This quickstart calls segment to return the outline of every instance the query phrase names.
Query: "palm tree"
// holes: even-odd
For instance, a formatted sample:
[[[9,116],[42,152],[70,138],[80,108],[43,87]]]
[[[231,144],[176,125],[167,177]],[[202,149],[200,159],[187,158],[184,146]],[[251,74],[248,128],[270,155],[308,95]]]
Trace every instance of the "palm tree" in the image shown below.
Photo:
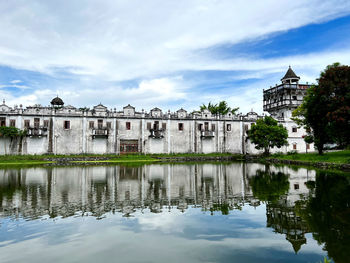
[[[209,101],[208,105],[202,104],[202,106],[200,106],[200,110],[202,111],[206,109],[208,109],[212,114],[217,115],[217,114],[221,115],[225,115],[230,112],[234,115],[239,108],[240,107],[238,107],[231,109],[228,105],[226,101],[222,101],[218,103],[220,104],[213,104],[210,102]]]

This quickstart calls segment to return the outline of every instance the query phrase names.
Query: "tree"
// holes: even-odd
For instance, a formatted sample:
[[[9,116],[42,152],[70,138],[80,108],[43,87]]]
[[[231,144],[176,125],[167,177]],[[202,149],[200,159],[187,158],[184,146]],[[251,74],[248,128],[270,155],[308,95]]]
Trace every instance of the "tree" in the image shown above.
[[[262,119],[258,119],[255,125],[253,125],[251,129],[247,131],[248,137],[255,146],[256,149],[264,149],[264,154],[267,155],[269,154],[271,148],[275,147],[280,148],[285,145],[288,145],[287,139],[288,137],[288,132],[286,128],[281,124],[277,124],[279,123],[270,116],[266,116]]]
[[[200,106],[200,110],[202,111],[206,109],[208,109],[212,114],[217,115],[225,115],[230,112],[233,114],[235,114],[238,110],[240,108],[233,108],[229,107],[226,101],[222,101],[218,103],[220,104],[213,104],[210,102],[209,101],[208,105],[202,104],[204,105]]]
[[[275,173],[270,171],[268,166],[266,166],[266,171],[257,170],[255,176],[249,178],[249,183],[252,188],[253,195],[261,201],[275,202],[280,199],[280,197],[288,192],[289,188],[289,184],[288,175],[280,172]]]
[[[336,142],[341,146],[350,145],[350,67],[341,65],[338,63],[334,63],[333,65],[329,65],[321,74],[317,86],[313,86],[309,88],[302,104],[293,112],[294,120],[300,125],[305,127],[308,132],[307,139],[312,139],[317,147],[319,154],[323,154],[324,144]]]
[[[23,138],[26,134],[26,130],[21,130],[15,127],[0,126],[0,137],[9,138],[10,138],[10,146],[11,148],[11,144],[14,138],[19,138],[20,140],[19,146],[19,150],[17,151],[21,152],[22,146],[22,140]],[[5,155],[6,153],[6,142],[5,140]]]

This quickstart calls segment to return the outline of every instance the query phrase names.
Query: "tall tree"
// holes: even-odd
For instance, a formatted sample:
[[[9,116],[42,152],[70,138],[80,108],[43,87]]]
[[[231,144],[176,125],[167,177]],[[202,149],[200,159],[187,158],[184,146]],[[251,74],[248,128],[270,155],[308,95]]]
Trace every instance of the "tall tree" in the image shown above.
[[[350,143],[350,67],[341,65],[338,63],[334,63],[333,65],[329,65],[321,74],[318,80],[318,85],[309,88],[302,104],[293,112],[294,120],[301,125],[305,127],[308,132],[306,139],[310,141],[313,140],[319,153],[322,154],[324,149],[324,144],[335,142],[342,146],[349,145]]]
[[[258,119],[255,125],[252,126],[250,130],[247,131],[248,137],[255,146],[256,149],[264,149],[264,154],[267,155],[270,153],[270,149],[274,147],[280,148],[285,145],[288,145],[287,139],[288,137],[288,132],[286,128],[282,124],[278,124],[276,120],[269,116],[266,116],[262,119]]]
[[[235,114],[238,110],[240,108],[233,108],[229,107],[226,101],[222,101],[217,104],[213,104],[210,102],[209,101],[208,105],[202,104],[202,106],[200,106],[200,110],[202,111],[206,109],[208,109],[212,114],[217,115],[225,115],[230,112],[233,114]]]

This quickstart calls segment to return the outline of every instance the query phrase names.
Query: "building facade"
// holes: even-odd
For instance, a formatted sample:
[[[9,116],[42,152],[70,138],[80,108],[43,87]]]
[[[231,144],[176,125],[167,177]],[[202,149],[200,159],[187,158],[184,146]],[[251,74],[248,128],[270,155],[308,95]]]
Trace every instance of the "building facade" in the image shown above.
[[[247,132],[257,119],[263,117],[252,111],[244,115],[240,114],[213,115],[207,110],[189,113],[182,108],[175,112],[163,112],[160,108],[155,108],[148,112],[143,111],[139,112],[131,105],[127,105],[120,111],[109,109],[101,104],[95,106],[91,109],[81,108],[79,109],[69,105],[65,106],[63,100],[57,97],[51,101],[51,106],[36,105],[24,108],[20,105],[12,108],[3,103],[0,107],[0,125],[14,127],[27,131],[26,136],[15,138],[0,137],[0,154],[80,154],[89,153],[97,154],[150,153],[201,153],[222,152],[247,154],[254,154],[259,152],[247,138]],[[282,84],[264,91],[264,110],[267,111],[288,129],[289,137],[289,146],[271,150],[285,152],[293,150],[302,152],[313,149],[313,145],[307,145],[302,138],[306,133],[290,119],[291,113],[300,103],[308,85],[298,85],[298,78],[290,68],[282,80]]]

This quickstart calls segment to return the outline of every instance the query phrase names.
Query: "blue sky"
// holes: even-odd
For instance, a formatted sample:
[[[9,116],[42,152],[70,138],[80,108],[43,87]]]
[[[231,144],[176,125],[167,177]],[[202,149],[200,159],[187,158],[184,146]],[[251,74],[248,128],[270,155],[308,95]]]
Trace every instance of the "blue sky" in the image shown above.
[[[148,110],[156,106],[165,110],[176,110],[182,107],[191,111],[203,103],[225,100],[233,107],[239,107],[243,114],[252,109],[257,112],[262,113],[262,90],[278,83],[290,64],[303,82],[313,82],[327,65],[336,62],[350,65],[350,1],[340,0],[328,1],[310,0],[279,1],[275,0],[257,1],[208,0],[148,1],[97,1],[83,0],[66,3],[59,1],[33,1],[15,0],[0,3],[0,67],[0,98],[4,98],[9,106],[16,104],[32,105],[37,103],[47,105],[54,96],[59,95],[66,103],[78,107],[95,105],[101,102],[108,107],[120,109],[129,103],[140,109]]]

